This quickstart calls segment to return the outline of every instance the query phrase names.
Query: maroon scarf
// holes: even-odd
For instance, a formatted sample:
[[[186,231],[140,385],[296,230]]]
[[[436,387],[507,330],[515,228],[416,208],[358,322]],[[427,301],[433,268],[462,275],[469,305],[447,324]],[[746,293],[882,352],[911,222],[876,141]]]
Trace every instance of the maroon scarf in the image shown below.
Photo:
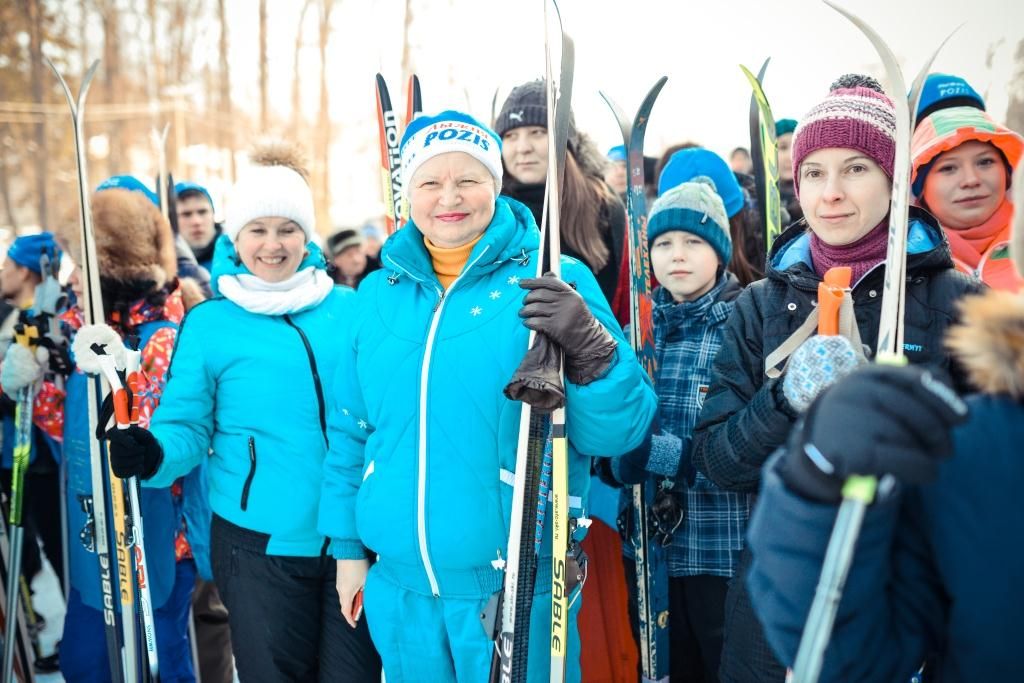
[[[838,246],[828,245],[812,232],[810,240],[810,249],[814,270],[821,278],[831,267],[842,266],[852,267],[851,283],[855,284],[872,268],[885,261],[888,237],[888,218],[854,243]]]

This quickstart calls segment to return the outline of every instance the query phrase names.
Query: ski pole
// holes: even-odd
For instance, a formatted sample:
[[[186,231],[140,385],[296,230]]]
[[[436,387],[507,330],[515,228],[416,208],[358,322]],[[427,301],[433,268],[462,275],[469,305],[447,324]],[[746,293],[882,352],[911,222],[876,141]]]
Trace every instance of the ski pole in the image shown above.
[[[144,531],[139,483],[137,477],[125,479],[128,490],[133,532],[132,539],[136,570],[136,578],[139,591],[139,598],[143,619],[143,634],[146,647],[151,680],[155,681],[159,680],[159,667],[154,617],[145,550]],[[141,385],[141,352],[129,348],[126,352],[125,374],[131,401],[129,423],[136,426],[139,422],[139,400]]]
[[[34,663],[29,657],[29,652],[24,645],[30,638],[25,622],[20,613],[16,623],[17,627],[11,636],[16,642],[17,652],[10,673],[4,671],[3,676],[4,681],[29,680]],[[0,570],[3,589],[6,590],[7,580],[7,569],[10,565],[10,547],[6,522],[6,514],[8,499],[0,493],[0,500],[3,504],[4,514],[0,522]],[[7,601],[5,597],[3,603],[6,607]],[[22,600],[26,599],[23,594]]]
[[[79,366],[86,372],[102,375],[110,386],[117,430],[127,430],[131,424],[138,424],[139,402],[129,399],[129,388],[133,397],[139,396],[141,355],[137,350],[126,349],[115,331],[107,325],[84,326],[79,332],[75,345]],[[119,484],[122,480],[127,491],[129,528],[125,535],[126,547],[130,550],[128,568],[131,575],[131,559],[135,562],[134,581],[130,577],[125,577],[128,586],[137,585],[149,673],[152,680],[157,680],[159,671],[154,618],[149,584],[144,541],[144,528],[141,510],[139,484],[136,476],[120,480],[113,476]],[[126,380],[122,382],[118,369],[125,371]]]
[[[13,452],[12,484],[9,520],[10,549],[6,588],[7,593],[4,648],[3,655],[3,673],[5,682],[12,680],[18,627],[17,618],[19,608],[21,563],[24,540],[24,530],[22,519],[25,474],[28,464],[31,447],[32,413],[33,402],[35,390],[31,385],[18,390],[15,414],[16,440]]]

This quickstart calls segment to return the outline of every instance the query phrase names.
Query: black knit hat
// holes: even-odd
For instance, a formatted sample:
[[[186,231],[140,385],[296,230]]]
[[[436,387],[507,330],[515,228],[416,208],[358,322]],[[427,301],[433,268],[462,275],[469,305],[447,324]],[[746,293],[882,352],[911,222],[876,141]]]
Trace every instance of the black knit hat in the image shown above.
[[[504,136],[506,132],[518,127],[533,126],[547,127],[547,109],[545,83],[543,79],[538,79],[515,87],[507,97],[494,123],[493,127],[499,136]],[[574,118],[570,112],[569,127],[569,138],[571,143],[575,141],[577,136]]]
[[[364,244],[365,240],[362,234],[354,229],[343,228],[337,231],[328,237],[326,241],[327,251],[330,258],[333,258],[348,248],[355,246],[360,246]]]

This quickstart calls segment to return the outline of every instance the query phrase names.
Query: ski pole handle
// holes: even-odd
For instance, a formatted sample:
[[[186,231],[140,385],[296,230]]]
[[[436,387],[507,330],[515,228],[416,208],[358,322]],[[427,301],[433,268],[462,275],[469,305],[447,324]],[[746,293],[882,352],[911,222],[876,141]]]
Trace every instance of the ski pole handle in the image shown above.
[[[852,277],[852,269],[848,267],[835,267],[830,269],[825,273],[823,281],[818,285],[818,306],[819,310],[818,329],[818,334],[825,336],[835,336],[839,334],[840,310],[845,292],[849,290]]]
[[[131,396],[130,417],[130,424],[134,425],[138,425],[139,421],[139,407],[140,403],[139,398],[141,387],[142,378],[141,367],[141,353],[137,350],[128,349],[126,353],[125,365],[126,383]]]
[[[115,366],[114,357],[98,353],[97,361],[105,378],[110,386],[116,426],[120,430],[128,429],[131,418],[131,411],[129,405],[128,394]]]

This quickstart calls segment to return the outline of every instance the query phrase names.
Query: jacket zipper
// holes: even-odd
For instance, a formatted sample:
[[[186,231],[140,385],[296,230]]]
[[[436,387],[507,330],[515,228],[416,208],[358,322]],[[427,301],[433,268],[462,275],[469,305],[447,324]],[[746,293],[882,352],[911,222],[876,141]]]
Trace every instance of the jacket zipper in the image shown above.
[[[246,511],[248,506],[248,501],[251,485],[255,475],[257,462],[256,456],[255,439],[251,435],[248,439],[248,447],[250,466],[249,472],[243,487],[241,499],[241,507],[242,511]]]
[[[447,299],[445,290],[434,287],[439,298],[433,312],[429,328],[421,367],[419,407],[417,506],[417,529],[419,549],[433,597],[440,597],[439,587],[428,553],[426,529],[425,508],[427,461],[427,392],[429,377],[429,369],[434,341],[441,316]],[[468,272],[484,255],[490,247],[485,247],[473,262],[464,267],[462,273]],[[462,274],[447,288],[447,293],[452,292],[462,278]],[[406,269],[402,269],[409,277],[421,283],[425,282],[414,276]]]
[[[324,393],[315,357],[310,343],[306,335],[302,329],[293,322],[290,316],[286,314],[283,318],[288,325],[295,329],[301,339],[306,351],[311,371],[318,403],[319,413],[319,418],[322,434],[325,444],[329,446],[329,442],[327,434],[326,413]]]

